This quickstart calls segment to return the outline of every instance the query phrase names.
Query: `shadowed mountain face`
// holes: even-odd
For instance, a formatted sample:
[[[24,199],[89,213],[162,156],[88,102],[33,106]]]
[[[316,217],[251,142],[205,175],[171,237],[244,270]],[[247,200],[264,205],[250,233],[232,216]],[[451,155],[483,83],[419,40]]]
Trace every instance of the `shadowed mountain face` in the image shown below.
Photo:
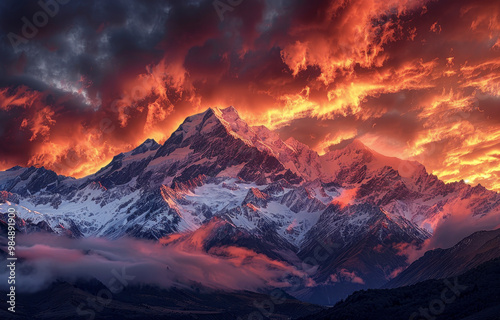
[[[429,280],[410,286],[392,289],[385,289],[361,291],[356,292],[343,301],[338,303],[332,308],[300,319],[307,320],[337,320],[360,319],[382,320],[389,319],[399,320],[414,319],[486,320],[495,320],[499,318],[500,306],[498,302],[500,298],[500,258],[484,263],[460,276],[439,280]]]
[[[275,133],[262,126],[250,127],[231,106],[225,109],[213,109],[188,117],[162,146],[149,139],[135,149],[118,155],[106,166],[94,174],[80,179],[61,176],[43,168],[13,168],[0,174],[0,220],[6,221],[7,208],[12,206],[17,210],[16,227],[20,233],[46,232],[78,238],[101,237],[116,239],[127,237],[156,240],[168,246],[192,247],[214,256],[223,256],[223,247],[232,246],[247,249],[306,274],[306,278],[287,292],[306,301],[330,305],[357,289],[380,287],[408,266],[404,248],[422,246],[446,217],[465,216],[478,223],[499,215],[500,196],[479,186],[471,187],[462,182],[446,184],[427,172],[421,164],[384,156],[371,150],[356,140],[345,146],[321,156],[303,144],[293,139],[283,140]]]
[[[423,257],[413,263],[399,275],[384,286],[391,289],[372,290],[355,292],[344,301],[339,302],[332,308],[303,319],[386,319],[389,313],[391,319],[426,319],[430,318],[455,319],[498,319],[500,291],[499,281],[500,269],[500,229],[496,230],[477,232],[465,238],[451,248],[428,251]]]
[[[447,249],[438,249],[426,252],[424,256],[414,262],[398,276],[384,286],[388,288],[394,288],[413,284],[430,279],[440,279],[455,276],[463,273],[487,261],[500,257],[500,229],[490,231],[483,231],[477,232],[464,239],[451,248]]]

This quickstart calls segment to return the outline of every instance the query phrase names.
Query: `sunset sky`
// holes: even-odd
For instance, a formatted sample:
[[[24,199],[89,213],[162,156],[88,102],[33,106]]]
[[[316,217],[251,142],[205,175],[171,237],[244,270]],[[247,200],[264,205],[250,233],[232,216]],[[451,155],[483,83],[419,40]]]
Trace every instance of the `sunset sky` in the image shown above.
[[[164,142],[185,117],[212,107],[234,106],[248,123],[276,129],[284,140],[292,136],[323,154],[343,141],[357,138],[373,149],[383,154],[416,160],[446,182],[463,179],[473,185],[480,184],[500,192],[500,2],[488,0],[458,0],[436,1],[412,0],[342,0],[336,1],[288,0],[88,1],[60,1],[69,3],[50,7],[46,25],[42,23],[38,1],[3,0],[0,6],[0,170],[17,165],[44,166],[61,174],[79,177],[95,172],[118,153],[128,151],[148,138]],[[42,25],[34,30],[25,27],[26,22]]]

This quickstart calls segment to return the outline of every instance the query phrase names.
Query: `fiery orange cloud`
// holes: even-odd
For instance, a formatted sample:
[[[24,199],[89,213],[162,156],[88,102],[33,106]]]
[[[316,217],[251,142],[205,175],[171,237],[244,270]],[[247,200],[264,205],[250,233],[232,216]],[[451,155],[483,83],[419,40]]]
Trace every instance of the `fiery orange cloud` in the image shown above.
[[[26,86],[22,86],[10,91],[9,88],[0,89],[0,109],[7,111],[15,107],[29,107],[37,100],[38,96],[37,92],[30,91]]]
[[[500,5],[486,0],[429,1],[419,0],[340,0],[327,1],[290,2],[289,6],[276,8],[259,1],[239,7],[220,25],[200,9],[190,8],[189,14],[167,22],[166,26],[179,31],[179,35],[167,35],[154,45],[154,55],[133,55],[145,60],[136,66],[129,60],[119,66],[121,71],[102,79],[100,85],[88,75],[79,74],[74,83],[59,85],[53,90],[32,89],[26,85],[1,85],[0,90],[0,113],[10,120],[1,123],[5,136],[0,170],[16,165],[43,165],[62,174],[80,177],[94,172],[111,160],[114,155],[132,149],[147,138],[164,142],[185,117],[210,107],[234,105],[251,125],[265,125],[280,132],[284,140],[292,135],[321,154],[345,140],[357,138],[380,153],[419,161],[445,181],[465,180],[500,192],[500,111]],[[196,29],[180,24],[183,19],[200,21]],[[21,69],[29,58],[18,57],[16,68]],[[70,107],[83,97],[86,104]],[[99,28],[99,34],[107,34],[104,25]]]

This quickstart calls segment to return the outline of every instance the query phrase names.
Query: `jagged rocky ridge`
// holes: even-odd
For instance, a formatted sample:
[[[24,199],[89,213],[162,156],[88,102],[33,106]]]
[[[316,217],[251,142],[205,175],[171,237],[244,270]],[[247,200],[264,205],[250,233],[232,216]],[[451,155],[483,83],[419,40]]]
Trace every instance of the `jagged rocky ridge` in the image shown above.
[[[231,108],[210,110],[187,118],[162,146],[149,139],[134,150],[115,156],[111,162],[96,173],[81,179],[60,176],[44,168],[26,168],[16,167],[0,173],[0,211],[5,213],[8,206],[14,205],[19,213],[18,227],[21,232],[46,231],[78,237],[101,236],[112,238],[127,236],[152,239],[161,239],[176,233],[190,234],[210,225],[215,228],[203,241],[207,243],[238,244],[296,266],[318,252],[318,243],[329,243],[332,247],[325,260],[315,262],[314,282],[295,294],[309,300],[327,304],[356,289],[381,285],[393,277],[394,271],[408,266],[398,249],[403,244],[420,244],[431,235],[436,221],[451,213],[448,208],[463,207],[477,217],[498,213],[500,196],[480,186],[471,187],[462,182],[446,184],[427,172],[421,164],[380,155],[356,140],[344,147],[321,156],[293,138],[282,141],[277,134],[264,127],[252,127],[240,118],[236,110]],[[323,298],[310,287],[324,289],[333,296]]]
[[[355,292],[346,299],[337,303],[334,307],[300,319],[326,319],[330,320],[357,319],[387,319],[389,314],[391,319],[478,319],[493,320],[499,318],[500,305],[498,303],[500,296],[500,247],[498,246],[500,229],[490,231],[483,231],[477,232],[465,238],[451,248],[430,251],[423,257],[415,262],[406,270],[386,286],[393,289],[362,290]],[[436,303],[446,307],[435,308]]]
[[[414,262],[406,269],[384,286],[387,288],[393,288],[410,285],[430,279],[440,279],[459,275],[473,269],[481,264],[500,257],[500,229],[495,230],[475,232],[452,247],[447,249],[437,249],[426,252],[424,256]]]

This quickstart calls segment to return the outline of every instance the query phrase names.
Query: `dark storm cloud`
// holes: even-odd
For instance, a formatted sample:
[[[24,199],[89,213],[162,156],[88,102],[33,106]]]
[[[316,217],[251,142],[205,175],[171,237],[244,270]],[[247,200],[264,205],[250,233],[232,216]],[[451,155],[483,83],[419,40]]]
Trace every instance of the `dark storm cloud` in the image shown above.
[[[500,73],[500,7],[489,1],[364,0],[306,1],[259,0],[225,1],[69,1],[29,42],[14,49],[7,36],[10,32],[21,34],[24,16],[30,20],[41,9],[36,1],[7,0],[0,5],[0,99],[13,102],[0,110],[2,168],[19,164],[44,165],[65,174],[80,176],[93,172],[117,154],[131,148],[149,137],[164,141],[186,116],[210,107],[234,105],[251,124],[263,124],[280,131],[284,138],[292,136],[322,152],[345,140],[358,138],[379,152],[417,159],[448,182],[464,178],[500,189],[494,168],[500,162],[492,155],[500,152],[490,145],[497,136],[497,113],[494,106],[500,95],[498,80]],[[488,168],[482,174],[472,168],[487,157]],[[61,167],[70,153],[76,154],[78,161]],[[477,157],[471,160],[470,149]]]
[[[174,21],[181,16],[187,16],[197,8],[197,3],[154,1],[116,1],[110,2],[88,1],[73,1],[59,6],[58,13],[50,17],[48,25],[38,28],[37,35],[25,43],[13,45],[9,39],[12,35],[23,36],[24,16],[32,23],[33,15],[42,10],[37,1],[3,1],[0,8],[0,73],[0,87],[12,88],[5,93],[23,96],[39,94],[37,99],[30,99],[30,105],[14,105],[0,110],[2,129],[1,150],[6,153],[1,157],[9,160],[9,165],[13,163],[36,164],[47,160],[34,158],[45,142],[49,141],[58,147],[62,136],[73,139],[75,143],[62,148],[63,152],[75,151],[82,131],[96,130],[103,135],[99,124],[104,117],[117,122],[117,113],[110,104],[122,95],[124,81],[135,78],[145,72],[147,66],[158,64],[165,57],[165,44],[173,42],[190,19]],[[37,141],[41,138],[29,139],[34,136],[22,130],[22,122],[31,119],[48,105],[53,112],[49,119],[37,121],[52,123],[43,141]],[[136,127],[132,125],[126,130],[117,126],[112,135],[101,137],[113,144],[115,135],[130,139],[131,129]],[[138,142],[136,136],[129,140],[116,143],[125,148]],[[84,151],[80,153],[81,162],[93,161],[90,156]],[[63,173],[70,174],[74,168],[63,168]],[[199,11],[193,18],[203,17]],[[65,161],[63,156],[53,161]],[[205,32],[203,28],[197,27],[200,33]],[[119,150],[102,150],[111,153]],[[43,2],[53,4],[52,0]],[[173,11],[177,14],[174,20]],[[210,7],[206,3],[205,10]],[[40,122],[32,125],[39,126]]]
[[[4,6],[0,12],[2,41],[2,69],[11,71],[0,80],[4,83],[12,84],[12,77],[21,78],[17,82],[32,80],[42,82],[51,87],[63,87],[67,83],[77,83],[83,76],[91,85],[88,90],[96,95],[98,88],[104,85],[103,81],[119,70],[125,69],[141,73],[145,65],[159,61],[162,53],[154,48],[165,36],[166,5],[158,1],[133,2],[125,1],[102,2],[94,1],[71,1],[67,4],[61,5],[57,14],[51,18],[46,26],[38,28],[38,34],[27,42],[12,47],[7,35],[14,33],[22,37],[23,16],[31,22],[35,13],[42,9],[35,1],[3,1]],[[11,64],[25,64],[22,69],[12,70]]]

